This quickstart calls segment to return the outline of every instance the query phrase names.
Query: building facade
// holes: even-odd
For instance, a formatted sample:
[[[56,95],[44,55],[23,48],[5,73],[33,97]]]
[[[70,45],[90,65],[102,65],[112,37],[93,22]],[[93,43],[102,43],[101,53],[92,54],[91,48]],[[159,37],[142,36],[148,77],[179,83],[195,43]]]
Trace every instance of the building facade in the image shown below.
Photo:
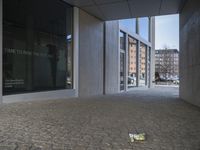
[[[152,34],[154,29],[154,18],[145,17],[147,18],[130,19],[129,26],[126,26],[127,20],[104,21],[86,12],[63,1],[59,1],[53,0],[49,1],[45,0],[41,1],[37,0],[24,1],[12,0],[3,0],[1,20],[3,34],[1,34],[3,45],[1,49],[2,61],[1,65],[2,69],[0,73],[2,77],[2,87],[1,102],[10,102],[36,100],[66,98],[79,96],[84,97],[96,95],[109,94],[125,91],[137,86],[151,86],[152,80],[153,60],[151,59],[154,54],[154,47],[152,43],[154,39]]]
[[[159,73],[159,74],[161,78],[179,78],[179,51],[176,49],[161,49],[159,50],[155,50],[155,72]]]

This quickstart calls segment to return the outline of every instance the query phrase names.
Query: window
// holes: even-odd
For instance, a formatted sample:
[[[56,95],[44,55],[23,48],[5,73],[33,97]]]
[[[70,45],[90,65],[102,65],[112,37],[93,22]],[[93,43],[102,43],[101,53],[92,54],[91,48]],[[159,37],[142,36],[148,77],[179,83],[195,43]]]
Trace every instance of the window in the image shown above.
[[[147,68],[146,63],[146,58],[147,46],[145,44],[141,43],[140,46],[140,85],[144,86],[145,85],[146,75],[146,66]]]
[[[129,44],[128,48],[129,46],[128,51],[128,69],[129,67],[128,74],[128,88],[131,88],[136,86],[136,61],[137,57],[136,59],[137,47],[137,40],[136,40],[131,37],[129,37],[128,40],[128,46]]]
[[[134,18],[130,19],[126,19],[122,20],[119,21],[120,27],[121,25],[123,29],[124,28],[128,30],[128,31],[132,33],[136,33],[136,19]]]
[[[139,18],[139,33],[142,37],[148,41],[149,41],[149,18],[147,17],[143,17],[145,18]]]
[[[72,79],[73,81],[73,65],[72,34],[72,6],[60,1],[36,0],[4,0],[3,5],[3,95],[39,91],[65,89],[73,89]]]
[[[126,36],[125,38],[126,35],[124,34],[126,33],[120,32],[120,49],[125,50],[126,48]]]

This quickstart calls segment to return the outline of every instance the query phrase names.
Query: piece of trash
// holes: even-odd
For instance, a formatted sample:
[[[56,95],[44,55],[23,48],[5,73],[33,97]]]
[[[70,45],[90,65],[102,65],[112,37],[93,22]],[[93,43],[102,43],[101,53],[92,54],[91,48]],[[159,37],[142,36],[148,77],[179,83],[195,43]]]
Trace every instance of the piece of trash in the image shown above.
[[[131,142],[132,142],[136,141],[134,139],[134,135],[130,133],[129,134],[129,135]]]
[[[140,141],[145,141],[146,139],[146,134],[144,133],[135,134],[129,133],[129,135],[131,142]]]

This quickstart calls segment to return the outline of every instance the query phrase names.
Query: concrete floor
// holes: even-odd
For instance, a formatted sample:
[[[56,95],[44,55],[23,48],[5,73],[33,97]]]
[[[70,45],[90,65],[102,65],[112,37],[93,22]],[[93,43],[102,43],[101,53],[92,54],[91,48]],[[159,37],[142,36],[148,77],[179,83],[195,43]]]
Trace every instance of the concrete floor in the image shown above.
[[[7,104],[0,106],[0,150],[86,150],[127,150],[131,149],[138,150],[200,150],[200,108],[188,104],[178,99],[178,88],[170,88],[160,87],[162,88],[146,89],[136,89],[130,92],[121,94],[78,99],[58,100],[25,103]],[[147,140],[143,142],[130,143],[128,135],[129,132],[135,133],[138,132],[145,132],[147,135]]]

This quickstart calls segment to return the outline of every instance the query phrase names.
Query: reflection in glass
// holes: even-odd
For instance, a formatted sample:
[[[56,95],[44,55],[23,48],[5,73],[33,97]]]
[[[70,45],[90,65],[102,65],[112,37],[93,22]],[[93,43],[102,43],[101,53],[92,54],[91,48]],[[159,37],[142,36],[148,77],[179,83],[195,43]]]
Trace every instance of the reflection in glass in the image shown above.
[[[38,91],[62,89],[69,89],[73,88],[72,77],[73,70],[72,65],[73,52],[72,49],[72,7],[61,1],[37,0],[28,0],[30,1],[22,0],[4,0],[3,5],[3,76],[3,95]]]
[[[120,53],[120,90],[122,90],[120,91],[125,90],[125,53],[121,52]]]
[[[120,34],[120,89],[121,91],[125,90],[125,62],[126,64],[125,60],[125,56],[126,42],[126,34],[122,32],[120,32],[119,36]]]
[[[146,56],[147,46],[145,44],[141,43],[140,46],[140,80],[139,84],[142,86],[145,86],[146,84]]]
[[[126,42],[125,33],[121,32],[120,33],[120,48],[121,50],[125,50],[126,46]]]
[[[151,74],[150,76],[151,71],[150,73],[150,69],[151,65],[150,67],[151,63],[150,65],[151,60],[150,55],[151,57],[151,48],[149,48],[151,47],[147,48],[147,70],[146,68],[147,72],[147,78],[148,76],[147,80],[146,85],[150,85],[149,80],[150,82],[150,78]]]
[[[139,33],[141,36],[142,37],[148,41],[149,41],[149,18],[147,17],[143,17],[145,18],[139,18]]]
[[[123,28],[128,30],[128,31],[132,33],[136,33],[136,19],[134,18],[130,19],[127,19],[119,20],[120,27],[121,25]]]
[[[134,39],[130,37],[128,39],[129,48],[128,49],[128,88],[131,88],[136,86],[136,76],[137,70],[136,72],[137,66],[136,64],[137,60],[136,62],[137,58],[137,41]]]

